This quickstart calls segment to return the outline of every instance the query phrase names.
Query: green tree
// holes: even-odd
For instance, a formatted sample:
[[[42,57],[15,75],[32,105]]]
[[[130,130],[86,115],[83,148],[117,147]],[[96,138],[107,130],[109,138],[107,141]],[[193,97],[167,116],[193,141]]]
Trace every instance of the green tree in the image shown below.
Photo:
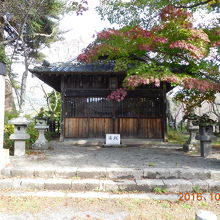
[[[55,0],[6,0],[8,1],[3,0],[0,4],[0,60],[5,62],[4,47],[7,46],[10,52],[9,57],[9,76],[13,87],[15,91],[18,105],[20,110],[21,110],[24,104],[24,100],[26,89],[28,70],[29,66],[37,60],[42,58],[44,56],[39,52],[42,48],[50,45],[51,43],[60,39],[60,34],[58,28],[58,23],[64,13],[72,12],[74,11],[80,14],[88,8],[84,6],[88,3],[84,0],[79,2],[68,0],[69,1]],[[16,74],[12,72],[11,64],[21,58],[23,58],[25,69],[22,76],[21,82],[17,83],[16,80]]]
[[[108,19],[110,23],[115,23],[121,25],[121,26],[126,25],[141,25],[145,27],[145,28],[149,28],[153,25],[158,22],[158,17],[161,9],[169,5],[178,8],[182,8],[188,9],[194,12],[200,10],[205,10],[210,13],[215,11],[216,12],[219,10],[220,2],[219,0],[202,0],[204,1],[198,0],[132,0],[128,1],[118,0],[101,0],[101,4],[97,8],[97,10],[103,19]]]
[[[107,29],[97,34],[96,40],[85,49],[84,53],[78,56],[78,60],[82,62],[93,62],[102,59],[108,62],[115,61],[115,70],[126,70],[127,75],[124,85],[127,88],[134,88],[144,84],[154,83],[158,87],[161,81],[169,82],[174,85],[180,85],[185,89],[177,98],[186,104],[186,110],[189,111],[195,107],[196,94],[202,93],[199,100],[196,100],[196,104],[200,105],[203,100],[213,101],[215,97],[215,93],[220,91],[219,78],[219,64],[217,58],[220,43],[220,29],[216,26],[212,26],[208,28],[195,28],[192,22],[193,12],[185,7],[181,6],[182,8],[170,5],[167,5],[158,12],[157,20],[152,26],[148,27],[141,23],[137,26],[137,21],[124,26],[118,30],[114,29]],[[153,2],[151,1],[132,1],[133,3],[142,2]],[[217,54],[213,56],[213,52]],[[178,1],[182,3],[185,1]]]

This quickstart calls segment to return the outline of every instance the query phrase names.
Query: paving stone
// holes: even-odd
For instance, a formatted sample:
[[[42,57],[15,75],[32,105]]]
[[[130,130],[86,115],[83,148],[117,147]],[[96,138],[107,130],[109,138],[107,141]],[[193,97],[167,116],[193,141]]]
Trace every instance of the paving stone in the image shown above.
[[[43,190],[44,188],[44,184],[45,180],[43,179],[22,179],[21,184],[21,188],[32,189]]]
[[[207,180],[207,181],[209,185],[209,190],[210,192],[214,192],[219,193],[220,191],[220,181],[211,180]]]
[[[189,181],[181,179],[167,179],[163,180],[166,190],[167,188],[169,192],[191,192],[192,190],[192,183]]]
[[[86,167],[88,168],[77,168],[77,176],[81,178],[88,178],[86,179],[95,178],[106,178],[107,176],[106,168],[92,168]]]
[[[62,178],[70,178],[77,177],[77,168],[75,167],[66,169],[58,168],[60,169],[55,169],[55,177]]]
[[[141,169],[125,168],[107,168],[107,177],[111,179],[139,179],[143,178],[144,174],[144,171]]]
[[[81,180],[72,180],[71,182],[72,184],[71,189],[75,191],[99,191],[102,186],[100,183],[100,180],[96,179],[83,179]]]
[[[165,186],[162,180],[158,179],[146,179],[142,180],[136,180],[136,185],[137,183],[136,190],[139,191],[148,192],[153,191],[156,187],[160,187],[158,188],[164,189],[165,187]]]
[[[45,180],[44,184],[44,188],[48,190],[70,190],[72,186],[72,181],[67,179],[48,179],[46,180]]]

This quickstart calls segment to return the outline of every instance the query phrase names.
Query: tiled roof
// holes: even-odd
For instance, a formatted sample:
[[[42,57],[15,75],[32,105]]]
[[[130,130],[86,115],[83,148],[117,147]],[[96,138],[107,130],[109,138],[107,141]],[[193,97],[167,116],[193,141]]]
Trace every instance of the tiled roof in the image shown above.
[[[64,72],[73,73],[83,73],[108,72],[114,72],[114,63],[107,63],[109,64],[101,63],[93,63],[91,64],[78,64],[72,65],[54,66],[46,66],[34,67],[36,68],[29,70],[33,73],[66,73]]]
[[[69,74],[86,73],[98,74],[99,73],[114,73],[114,63],[94,63],[90,64],[72,64],[64,65],[66,64],[60,65],[52,65],[35,67],[34,69],[30,69],[30,72],[40,79],[53,88],[58,91],[60,91],[61,81],[61,75]]]

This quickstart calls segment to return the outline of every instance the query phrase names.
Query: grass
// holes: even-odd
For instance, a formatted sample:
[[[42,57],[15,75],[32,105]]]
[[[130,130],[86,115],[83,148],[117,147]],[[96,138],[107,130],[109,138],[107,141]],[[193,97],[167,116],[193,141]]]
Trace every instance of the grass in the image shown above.
[[[170,142],[179,144],[183,144],[188,140],[189,136],[189,135],[184,132],[174,130],[170,128],[168,128],[168,133],[167,131],[168,138],[168,142]]]
[[[154,193],[163,194],[161,193],[166,193],[169,191],[167,189],[158,187],[156,187],[153,189]]]

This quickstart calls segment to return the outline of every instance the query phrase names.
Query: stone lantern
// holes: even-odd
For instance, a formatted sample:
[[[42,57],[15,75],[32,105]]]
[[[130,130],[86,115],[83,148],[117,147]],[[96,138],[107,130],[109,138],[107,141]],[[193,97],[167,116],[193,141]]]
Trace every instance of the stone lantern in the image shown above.
[[[199,132],[196,137],[199,141],[200,139],[200,149],[201,157],[205,157],[205,158],[212,154],[212,149],[211,142],[214,140],[216,140],[216,138],[213,133],[213,126],[204,126],[200,125],[199,128]]]
[[[199,150],[199,142],[196,138],[196,135],[199,129],[199,126],[196,126],[192,124],[192,122],[191,120],[188,128],[188,129],[190,136],[189,134],[189,139],[187,141],[183,146],[183,150],[186,152],[197,151]]]
[[[44,117],[41,118],[39,117],[34,118],[37,119],[37,123],[35,127],[38,130],[39,134],[38,138],[32,146],[33,149],[38,150],[47,150],[49,146],[49,144],[46,138],[45,137],[45,132],[49,127],[46,123],[46,118]]]
[[[187,129],[189,133],[189,138],[185,144],[183,145],[183,149],[185,152],[194,151],[198,151],[199,149],[199,142],[196,138],[196,135],[199,129],[199,126],[194,124],[195,120],[197,120],[199,116],[198,116],[193,113],[187,115],[183,117],[184,121],[186,118],[188,121],[188,127]]]
[[[196,139],[199,140],[200,140],[200,150],[201,156],[206,158],[207,157],[212,154],[212,149],[211,142],[216,139],[216,138],[213,133],[213,124],[215,124],[215,122],[211,119],[210,119],[208,115],[204,114],[204,115],[200,117],[198,121],[199,127],[199,132],[196,136]]]
[[[24,114],[20,114],[18,118],[11,119],[9,122],[9,124],[13,124],[15,126],[14,131],[14,133],[10,135],[10,139],[13,140],[14,140],[14,156],[21,156],[25,155],[25,141],[29,139],[30,137],[30,135],[26,133],[27,126],[30,122],[30,121],[26,119],[23,115]]]

